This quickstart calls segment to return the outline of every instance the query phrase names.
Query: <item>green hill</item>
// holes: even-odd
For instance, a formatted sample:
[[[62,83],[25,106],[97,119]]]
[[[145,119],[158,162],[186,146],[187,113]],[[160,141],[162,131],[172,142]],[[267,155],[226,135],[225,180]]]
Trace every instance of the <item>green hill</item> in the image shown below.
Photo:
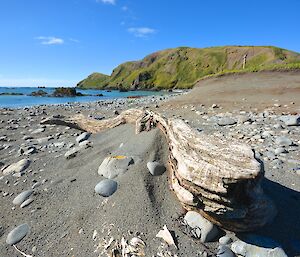
[[[100,73],[95,72],[90,75],[85,79],[81,81],[77,84],[77,87],[82,88],[102,88],[108,85],[109,80],[110,76]]]
[[[281,69],[300,68],[300,54],[280,48],[269,46],[225,46],[227,47],[195,48],[182,47],[164,50],[153,53],[138,61],[133,61],[124,63],[115,68],[110,76],[94,73],[84,80],[80,82],[77,86],[81,88],[105,88],[148,89],[190,88],[201,78],[208,76],[233,72],[250,71],[258,71],[268,69]]]

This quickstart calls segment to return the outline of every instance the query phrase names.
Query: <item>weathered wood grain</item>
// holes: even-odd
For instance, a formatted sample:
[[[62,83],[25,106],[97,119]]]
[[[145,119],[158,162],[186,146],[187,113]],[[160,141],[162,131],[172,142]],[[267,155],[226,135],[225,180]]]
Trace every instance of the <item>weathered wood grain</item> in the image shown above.
[[[174,192],[185,209],[198,211],[207,219],[224,228],[235,231],[244,231],[253,230],[264,225],[272,219],[276,211],[272,203],[265,195],[261,187],[261,181],[264,176],[263,164],[254,157],[254,153],[250,147],[233,139],[229,140],[213,135],[200,133],[180,119],[167,119],[156,112],[131,109],[114,118],[100,121],[88,119],[81,115],[68,119],[47,119],[41,124],[53,124],[64,125],[95,133],[127,123],[136,123],[136,132],[148,131],[155,127],[159,127],[165,135],[169,146],[170,182]]]

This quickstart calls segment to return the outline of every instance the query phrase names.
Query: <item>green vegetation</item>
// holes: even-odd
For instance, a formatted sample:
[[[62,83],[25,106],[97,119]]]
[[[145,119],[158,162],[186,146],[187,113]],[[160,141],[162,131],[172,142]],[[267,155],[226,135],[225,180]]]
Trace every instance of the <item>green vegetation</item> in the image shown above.
[[[77,84],[77,87],[84,89],[85,88],[100,88],[105,86],[108,84],[109,76],[101,73],[92,73],[92,74],[88,76],[88,78],[82,81]]]
[[[79,93],[77,93],[75,88],[69,88],[59,87],[61,88],[56,88],[52,96],[57,97],[69,97],[82,96],[84,95],[78,92]]]
[[[204,78],[198,79],[200,80],[213,77],[220,77],[225,75],[236,74],[250,73],[264,71],[287,71],[300,70],[300,62],[297,63],[279,64],[277,64],[264,66],[258,69],[257,67],[251,68],[247,68],[243,70],[225,70],[221,72],[203,77]]]
[[[227,47],[195,48],[182,47],[160,51],[149,55],[139,61],[133,61],[122,64],[115,68],[110,76],[97,73],[93,73],[86,79],[78,83],[77,87],[84,88],[112,88],[124,90],[129,89],[158,89],[181,88],[191,88],[199,79],[211,76],[219,76],[223,74],[234,73],[259,71],[264,70],[280,70],[299,69],[300,61],[300,54],[276,47],[270,46],[225,46]],[[243,69],[243,62],[246,55],[246,62],[245,69]]]

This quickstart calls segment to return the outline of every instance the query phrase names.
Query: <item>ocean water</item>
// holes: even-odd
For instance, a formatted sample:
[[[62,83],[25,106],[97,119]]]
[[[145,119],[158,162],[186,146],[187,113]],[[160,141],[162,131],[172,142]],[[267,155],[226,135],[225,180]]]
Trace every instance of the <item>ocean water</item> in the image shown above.
[[[9,95],[0,95],[0,108],[6,107],[13,108],[24,107],[28,107],[36,105],[51,104],[59,104],[75,102],[87,102],[103,100],[121,98],[125,98],[129,96],[139,96],[160,95],[167,94],[167,92],[143,91],[136,91],[120,92],[117,90],[112,90],[110,93],[105,90],[84,90],[76,89],[76,91],[85,94],[92,95],[90,96],[66,97],[49,97],[29,96],[31,93],[40,89],[50,94],[54,93],[55,88],[51,88],[23,87],[0,87],[0,93],[21,93],[25,95],[15,95],[17,96]],[[103,96],[95,96],[98,94],[103,94]]]

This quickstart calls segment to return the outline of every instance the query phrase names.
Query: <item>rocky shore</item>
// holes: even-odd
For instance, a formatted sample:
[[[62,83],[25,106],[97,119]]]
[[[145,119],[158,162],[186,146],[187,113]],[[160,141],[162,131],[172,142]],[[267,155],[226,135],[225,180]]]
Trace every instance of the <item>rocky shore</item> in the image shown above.
[[[241,106],[236,106],[230,110],[218,102],[211,104],[200,104],[185,102],[177,103],[183,96],[173,96],[169,95],[104,101],[83,104],[78,103],[15,109],[0,109],[0,202],[1,206],[0,217],[0,248],[1,256],[125,256],[217,256],[221,257],[242,256],[246,257],[267,256],[271,257],[300,256],[300,150],[300,120],[298,103],[292,102],[282,105],[279,100],[261,110],[255,107],[246,109]],[[274,216],[274,221],[262,228],[252,232],[236,233],[222,229],[204,218],[197,212],[184,210],[176,197],[169,189],[168,158],[168,145],[164,136],[158,129],[136,135],[134,125],[123,125],[95,134],[86,133],[74,128],[56,125],[42,125],[40,121],[50,117],[58,118],[63,116],[70,117],[80,113],[92,119],[101,120],[112,118],[131,108],[153,110],[169,118],[175,117],[182,120],[200,134],[207,134],[228,140],[237,140],[250,146],[255,152],[256,158],[263,161],[265,177],[263,187],[266,193],[274,202],[278,213],[269,213]]]

